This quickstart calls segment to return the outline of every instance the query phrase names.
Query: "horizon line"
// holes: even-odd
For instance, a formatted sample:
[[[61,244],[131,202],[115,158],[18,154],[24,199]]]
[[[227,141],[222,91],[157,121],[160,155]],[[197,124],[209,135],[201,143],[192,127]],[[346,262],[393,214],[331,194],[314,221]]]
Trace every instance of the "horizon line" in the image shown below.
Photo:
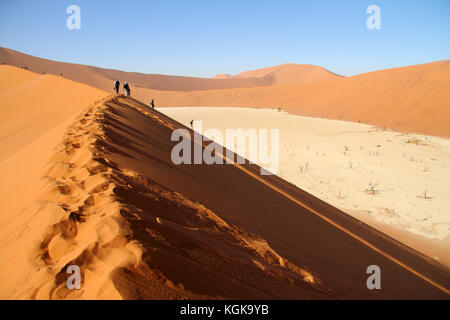
[[[320,65],[310,64],[306,63],[302,63],[286,62],[281,64],[270,66],[264,66],[257,68],[253,69],[245,70],[240,73],[233,75],[227,73],[221,72],[217,73],[211,77],[203,77],[187,75],[172,74],[158,73],[151,73],[139,71],[131,71],[122,69],[118,69],[114,67],[105,67],[97,65],[85,64],[75,62],[59,60],[55,60],[27,53],[0,45],[0,49],[4,49],[9,50],[36,58],[53,62],[70,64],[74,65],[91,67],[101,69],[123,72],[140,74],[147,75],[154,75],[176,77],[191,78],[213,80],[228,80],[226,79],[214,79],[215,76],[220,75],[227,75],[233,77],[245,72],[250,71],[254,71],[264,69],[280,67],[288,64],[299,66],[306,65],[321,68],[328,72],[332,73],[334,75],[344,78],[350,78],[369,73],[395,69],[404,68],[429,64],[450,61],[450,58],[441,60],[435,60],[427,62],[414,64],[410,64],[401,66],[397,66],[373,70],[355,74],[347,76],[340,74],[334,72]]]

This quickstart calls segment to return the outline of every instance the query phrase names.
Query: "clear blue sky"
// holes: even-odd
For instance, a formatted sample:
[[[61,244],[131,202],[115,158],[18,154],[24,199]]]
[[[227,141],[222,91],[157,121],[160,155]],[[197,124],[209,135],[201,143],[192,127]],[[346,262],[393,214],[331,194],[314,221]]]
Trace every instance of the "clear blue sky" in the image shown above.
[[[245,70],[271,66],[287,62],[319,65],[339,74],[350,75],[386,68],[450,59],[450,0],[333,0],[327,1],[277,0],[156,0],[137,1],[89,0],[20,0],[8,1],[0,0],[0,45],[29,54],[55,60],[140,72],[210,77],[218,73],[236,74]],[[66,7],[76,3],[81,9],[81,30],[67,30],[66,25]],[[367,15],[366,8],[373,3],[381,8],[381,30],[368,30],[366,26]]]

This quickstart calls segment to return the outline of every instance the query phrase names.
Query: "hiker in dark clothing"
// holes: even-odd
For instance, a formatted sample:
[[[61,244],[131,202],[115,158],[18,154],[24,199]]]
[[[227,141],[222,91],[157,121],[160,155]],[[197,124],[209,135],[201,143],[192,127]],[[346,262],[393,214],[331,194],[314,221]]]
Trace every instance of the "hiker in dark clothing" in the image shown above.
[[[117,95],[119,93],[120,83],[117,79],[114,84],[114,89],[116,92]]]
[[[153,110],[155,107],[154,99],[152,99],[150,104],[152,107]]]
[[[191,120],[190,123],[191,129],[193,129],[193,124],[194,120]]]
[[[131,91],[129,86],[127,82],[125,82],[123,86],[123,90],[125,91],[125,95],[128,96],[132,95],[131,94]]]

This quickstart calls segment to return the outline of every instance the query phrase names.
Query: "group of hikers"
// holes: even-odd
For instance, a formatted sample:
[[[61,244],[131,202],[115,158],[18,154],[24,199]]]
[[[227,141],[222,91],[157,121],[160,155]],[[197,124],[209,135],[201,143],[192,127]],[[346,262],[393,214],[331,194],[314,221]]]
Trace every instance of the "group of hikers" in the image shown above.
[[[125,96],[131,96],[131,90],[129,84],[126,82],[124,82],[123,86],[123,90],[125,94]],[[117,95],[118,93],[119,95],[120,84],[121,83],[117,80],[115,80],[114,85],[114,89]],[[155,102],[153,98],[150,103],[151,106],[154,110],[155,106]]]
[[[131,91],[128,83],[126,81],[123,85],[123,90],[126,96],[130,96],[131,95]],[[120,83],[118,80],[115,80],[114,85],[114,89],[117,95],[119,93]]]

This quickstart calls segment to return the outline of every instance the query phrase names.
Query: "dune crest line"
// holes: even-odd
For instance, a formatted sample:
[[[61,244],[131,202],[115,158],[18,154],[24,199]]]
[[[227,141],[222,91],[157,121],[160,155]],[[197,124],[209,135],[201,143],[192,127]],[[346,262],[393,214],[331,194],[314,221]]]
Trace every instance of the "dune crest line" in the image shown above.
[[[47,210],[49,215],[60,215],[60,221],[47,227],[45,234],[33,258],[39,271],[35,276],[39,285],[28,290],[31,299],[145,299],[242,298],[251,296],[260,298],[329,297],[334,295],[314,272],[292,263],[275,252],[264,239],[228,223],[202,204],[184,197],[182,193],[171,190],[143,175],[110,158],[112,154],[128,158],[134,157],[115,144],[128,142],[119,129],[132,130],[118,125],[118,117],[122,116],[116,106],[128,105],[145,117],[150,117],[161,125],[174,129],[173,125],[133,104],[133,100],[118,96],[111,96],[93,103],[69,128],[63,140],[57,147],[45,176],[48,183],[48,190],[40,199],[40,210]],[[67,289],[67,268],[74,265],[79,266],[82,274],[82,290]]]

